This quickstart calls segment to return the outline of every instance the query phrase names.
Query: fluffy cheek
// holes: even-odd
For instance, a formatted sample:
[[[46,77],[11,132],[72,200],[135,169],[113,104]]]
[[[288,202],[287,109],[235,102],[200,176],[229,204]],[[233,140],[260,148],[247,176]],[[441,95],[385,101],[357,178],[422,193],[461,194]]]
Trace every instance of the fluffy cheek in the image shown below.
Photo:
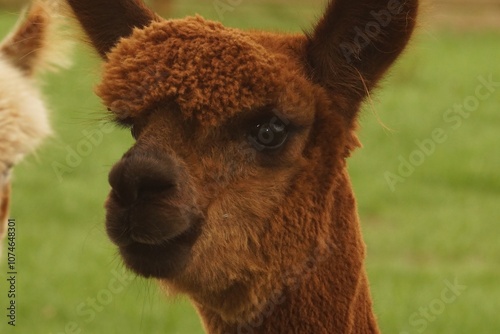
[[[269,218],[272,213],[272,207],[276,204],[269,201],[251,201],[256,195],[237,194],[234,190],[227,193],[224,197],[214,201],[207,211],[206,222],[203,228],[202,234],[193,249],[193,260],[190,269],[192,275],[202,281],[205,287],[216,291],[238,282],[251,281],[253,276],[264,271],[267,267],[263,250],[267,247],[259,242],[267,229]]]
[[[223,196],[218,197],[211,202],[206,213],[206,220],[199,238],[192,249],[192,258],[182,275],[165,283],[172,289],[177,292],[187,293],[195,300],[216,309],[222,314],[234,314],[246,312],[254,305],[259,305],[263,296],[270,287],[268,278],[273,267],[268,252],[271,246],[263,242],[265,234],[270,232],[270,223],[274,214],[278,211],[278,205],[286,192],[280,185],[287,183],[281,182],[264,183],[261,179],[260,185],[252,183],[257,181],[249,181],[244,185],[235,184],[225,191]],[[239,301],[239,305],[227,304],[231,301]],[[279,181],[281,176],[275,174],[274,181]],[[229,298],[232,294],[236,298]]]

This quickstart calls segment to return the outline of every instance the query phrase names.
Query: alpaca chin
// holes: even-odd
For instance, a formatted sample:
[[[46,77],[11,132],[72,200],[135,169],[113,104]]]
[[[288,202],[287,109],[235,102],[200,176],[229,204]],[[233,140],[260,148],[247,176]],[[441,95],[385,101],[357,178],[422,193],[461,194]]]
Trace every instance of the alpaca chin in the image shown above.
[[[128,206],[112,191],[106,204],[106,228],[108,236],[119,248],[120,253],[125,263],[132,270],[143,277],[171,278],[181,271],[190,259],[191,248],[199,236],[202,220],[197,214],[185,213],[180,209],[167,204],[159,200],[147,200],[147,203],[140,201]]]
[[[184,233],[170,240],[167,240],[160,244],[156,245],[146,244],[137,242],[124,246],[119,247],[120,253],[126,266],[137,274],[147,278],[151,277],[161,279],[172,279],[180,275],[188,264],[191,257],[191,250],[193,245],[199,237],[201,230],[195,225]]]

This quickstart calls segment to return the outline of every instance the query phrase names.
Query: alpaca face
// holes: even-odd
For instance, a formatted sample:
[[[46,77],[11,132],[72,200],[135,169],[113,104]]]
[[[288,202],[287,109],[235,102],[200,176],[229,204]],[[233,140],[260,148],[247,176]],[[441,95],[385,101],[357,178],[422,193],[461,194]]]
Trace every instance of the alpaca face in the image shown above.
[[[418,6],[416,1],[330,1],[324,16],[310,35],[290,35],[239,31],[198,17],[167,21],[154,14],[139,0],[115,0],[104,5],[98,0],[67,0],[105,63],[102,81],[96,91],[118,123],[129,128],[137,142],[112,169],[109,178],[112,189],[107,201],[106,227],[111,240],[117,245],[127,266],[138,274],[159,279],[172,290],[186,292],[197,302],[216,311],[226,320],[254,312],[256,307],[287,283],[281,275],[298,263],[306,263],[310,258],[326,257],[343,262],[338,267],[362,267],[363,245],[359,242],[354,200],[347,176],[345,160],[358,143],[354,133],[359,105],[406,46],[413,29]],[[360,35],[360,27],[371,28],[376,24],[379,32]]]
[[[137,141],[134,146],[111,171],[109,179],[113,189],[107,203],[107,230],[112,240],[118,245],[127,265],[141,275],[171,279],[187,273],[204,280],[210,279],[199,277],[209,261],[215,264],[208,272],[214,283],[227,280],[229,271],[234,281],[242,267],[252,267],[263,272],[268,264],[264,259],[265,245],[260,245],[261,237],[270,231],[273,219],[293,177],[308,165],[302,156],[302,149],[309,129],[276,123],[274,113],[265,111],[250,121],[241,119],[231,119],[217,127],[207,129],[174,114],[179,108],[175,106],[163,106],[147,115],[142,127],[134,121],[133,131]],[[268,149],[257,151],[253,144],[260,139],[254,133],[263,127],[276,128],[276,136],[280,139]],[[236,259],[246,253],[249,261],[258,263],[246,264]],[[263,258],[258,260],[252,255],[258,252]]]
[[[118,123],[130,127],[136,143],[110,173],[111,192],[107,204],[107,230],[112,240],[118,245],[127,265],[141,275],[180,281],[180,285],[189,280],[222,291],[266,272],[271,265],[266,253],[270,246],[262,243],[263,237],[273,230],[278,230],[280,206],[294,184],[294,178],[312,166],[304,156],[307,140],[317,114],[315,88],[305,77],[296,60],[261,43],[261,37],[225,28],[221,25],[198,18],[189,19],[156,23],[124,40],[109,55],[98,93],[112,112]],[[300,40],[290,39],[287,46],[300,47]],[[306,240],[301,247],[306,251],[314,247]],[[214,263],[210,269],[205,265],[210,262]],[[157,64],[146,68],[143,64]],[[191,40],[184,38],[189,33]]]
[[[292,260],[306,261],[307,256],[318,251],[323,252],[332,232],[317,214],[305,215],[304,207],[295,205],[299,201],[309,202],[308,207],[319,212],[326,202],[327,193],[315,194],[324,180],[328,185],[344,166],[344,157],[349,147],[355,147],[355,139],[338,113],[334,112],[324,90],[307,79],[307,73],[294,51],[304,47],[304,39],[243,33],[200,18],[155,23],[123,40],[108,55],[102,81],[97,90],[118,123],[130,128],[136,143],[113,168],[109,178],[112,189],[106,205],[107,211],[106,228],[111,239],[118,247],[126,265],[140,275],[162,279],[173,290],[191,293],[197,300],[212,300],[212,306],[231,318],[251,311],[245,301],[251,300],[250,305],[260,305],[260,295],[268,295],[274,288],[269,281],[269,275],[276,277],[290,268]],[[246,298],[232,298],[243,303],[228,305],[227,298],[232,294]]]

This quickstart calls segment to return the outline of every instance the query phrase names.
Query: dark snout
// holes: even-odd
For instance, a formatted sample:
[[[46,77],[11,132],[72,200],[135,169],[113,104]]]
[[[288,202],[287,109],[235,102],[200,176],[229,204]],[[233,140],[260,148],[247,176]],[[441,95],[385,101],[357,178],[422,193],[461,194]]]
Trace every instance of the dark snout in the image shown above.
[[[151,201],[163,197],[174,196],[176,191],[178,179],[178,169],[175,165],[172,160],[167,157],[158,158],[150,154],[127,153],[121,161],[114,166],[109,175],[109,182],[112,188],[113,194],[122,206],[132,206],[138,203]]]
[[[109,175],[109,182],[112,188],[106,206],[106,229],[111,240],[119,247],[126,264],[141,275],[163,277],[174,268],[178,268],[180,262],[185,261],[190,249],[198,234],[201,217],[195,203],[193,191],[189,188],[188,175],[172,158],[152,152],[135,150],[131,150],[113,167]]]

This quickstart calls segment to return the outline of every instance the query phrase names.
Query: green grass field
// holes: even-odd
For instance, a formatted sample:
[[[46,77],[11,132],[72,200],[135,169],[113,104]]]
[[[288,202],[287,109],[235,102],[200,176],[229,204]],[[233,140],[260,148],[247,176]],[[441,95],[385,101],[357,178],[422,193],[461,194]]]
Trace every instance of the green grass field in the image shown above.
[[[500,82],[500,32],[456,33],[422,28],[409,51],[393,70],[373,99],[373,107],[366,107],[362,117],[360,135],[364,148],[357,151],[350,161],[350,170],[358,200],[361,219],[368,250],[367,266],[380,327],[384,333],[488,333],[500,333],[500,157],[500,84],[479,90],[490,95],[479,100],[474,97],[482,79]],[[0,273],[0,333],[203,333],[200,321],[187,300],[167,300],[153,282],[123,274],[120,260],[105,234],[103,204],[108,191],[107,172],[132,142],[127,131],[108,127],[101,129],[98,122],[105,114],[91,88],[98,82],[99,60],[83,47],[78,47],[74,67],[60,75],[49,75],[44,80],[48,103],[51,107],[55,134],[34,157],[27,159],[15,172],[12,216],[17,222],[18,254],[17,328],[6,326],[6,264],[2,263]],[[311,5],[251,3],[244,2],[220,18],[210,2],[190,0],[176,6],[176,17],[197,12],[209,18],[220,19],[229,26],[294,31],[309,27],[321,9]],[[54,171],[54,163],[65,163],[69,150],[81,149],[84,131],[104,131],[102,142],[87,148],[87,155],[61,176]],[[17,15],[3,11],[0,15],[0,36],[14,24]],[[468,118],[449,110],[462,103],[471,112]],[[401,159],[418,165],[398,176]],[[453,293],[442,294],[443,290],[456,282],[464,286]],[[392,172],[392,187],[385,179]],[[440,129],[439,141],[431,138]],[[426,145],[424,154],[416,141]]]

